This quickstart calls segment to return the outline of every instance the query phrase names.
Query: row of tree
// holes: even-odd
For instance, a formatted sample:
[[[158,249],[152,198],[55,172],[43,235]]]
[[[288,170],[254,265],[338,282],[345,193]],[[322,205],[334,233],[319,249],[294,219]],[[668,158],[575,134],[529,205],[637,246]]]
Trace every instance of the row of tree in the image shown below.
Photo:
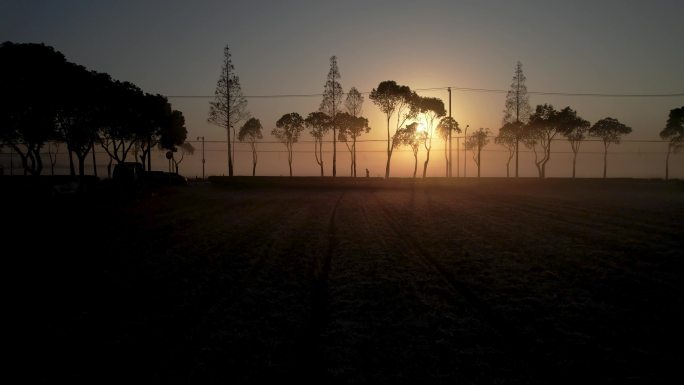
[[[530,107],[522,64],[518,61],[510,89],[506,98],[503,123],[494,141],[508,149],[507,176],[510,176],[510,163],[515,157],[515,176],[518,176],[520,143],[532,150],[539,177],[546,177],[546,167],[551,157],[551,145],[555,138],[562,136],[569,140],[573,153],[573,179],[576,173],[576,159],[583,141],[589,137],[599,138],[604,144],[604,158],[603,177],[607,175],[607,156],[609,145],[620,142],[621,137],[630,133],[633,129],[608,116],[592,125],[569,106],[559,110],[548,104],[537,105],[533,113]],[[451,154],[449,146],[453,133],[462,133],[459,124],[447,113],[443,101],[438,98],[420,96],[408,86],[390,80],[382,82],[370,92],[369,98],[386,117],[387,137],[385,178],[390,177],[392,153],[398,146],[408,146],[412,151],[415,161],[412,175],[416,177],[418,166],[418,154],[422,146],[426,154],[421,176],[426,177],[434,138],[438,137],[447,143],[445,147],[446,177],[450,176]],[[314,140],[315,159],[324,177],[323,145],[325,136],[332,130],[333,154],[332,175],[336,177],[337,141],[344,142],[351,155],[350,175],[356,176],[356,140],[361,134],[369,132],[368,120],[361,115],[364,98],[356,88],[352,87],[344,102],[346,112],[341,109],[344,93],[339,81],[340,77],[336,56],[330,58],[330,67],[324,87],[323,98],[318,111],[310,113],[306,118],[295,112],[283,115],[277,122],[271,134],[286,146],[291,176],[294,146],[306,126]],[[223,69],[210,110],[209,121],[227,129],[228,139],[228,175],[233,176],[233,160],[235,137],[250,143],[253,156],[253,176],[256,172],[257,156],[256,142],[263,137],[261,124],[258,119],[250,118],[246,108],[247,102],[242,94],[238,78],[234,72],[229,49],[225,46]],[[669,141],[665,176],[669,176],[669,154],[682,148],[682,127],[681,108],[671,111],[667,126],[660,136]],[[480,176],[481,150],[489,143],[490,129],[481,128],[468,136],[466,127],[465,149],[471,150]],[[235,128],[240,122],[247,120],[237,134]],[[391,123],[394,116],[396,124]]]
[[[168,157],[174,161],[176,170],[180,161],[172,156],[182,145],[185,150],[192,151],[185,141],[187,134],[183,113],[172,108],[165,96],[146,93],[132,83],[115,80],[106,74],[88,70],[82,66],[67,61],[63,54],[44,44],[19,44],[4,41],[0,48],[0,144],[11,147],[19,156],[26,174],[40,175],[45,166],[41,156],[42,149],[51,143],[65,143],[69,157],[71,175],[76,175],[75,157],[80,177],[85,174],[85,161],[88,155],[93,156],[93,173],[97,175],[94,148],[99,145],[109,156],[108,169],[111,173],[112,162],[125,162],[132,151],[138,160],[150,170],[152,149],[159,148],[169,151]],[[51,163],[54,168],[51,148],[48,147]]]

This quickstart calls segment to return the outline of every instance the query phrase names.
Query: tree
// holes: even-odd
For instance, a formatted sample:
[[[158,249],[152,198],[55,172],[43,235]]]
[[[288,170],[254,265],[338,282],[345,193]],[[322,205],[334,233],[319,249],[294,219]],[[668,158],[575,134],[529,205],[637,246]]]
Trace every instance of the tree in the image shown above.
[[[367,119],[361,117],[362,109],[364,98],[358,90],[353,86],[349,91],[345,100],[345,106],[349,115],[355,119],[347,119],[347,117],[340,118],[342,126],[340,126],[339,140],[344,142],[351,154],[351,175],[356,177],[356,139],[365,131],[367,134],[370,130]],[[348,140],[351,137],[352,143],[350,146]],[[359,119],[365,119],[365,124],[364,121]]]
[[[513,129],[512,133],[515,139],[515,147],[516,169],[515,176],[518,177],[519,143],[522,139],[523,131],[523,124],[527,122],[531,110],[527,88],[525,84],[526,79],[522,69],[522,64],[518,61],[516,66],[512,83],[506,97],[503,122],[504,126],[508,123],[517,123],[514,125],[508,126],[508,130]]]
[[[573,157],[572,178],[575,178],[576,172],[576,158],[586,133],[590,126],[590,123],[577,115],[576,111],[567,106],[558,113],[557,118],[558,129],[567,139],[571,146],[573,153]]]
[[[438,134],[445,142],[445,149],[446,171],[446,176],[449,177],[450,175],[450,161],[449,146],[448,146],[450,138],[452,132],[460,133],[461,129],[459,128],[458,123],[452,117],[449,116],[442,118],[437,127]]]
[[[330,59],[330,68],[324,88],[323,99],[320,106],[319,111],[328,115],[331,120],[331,125],[333,132],[333,155],[332,176],[336,177],[336,151],[337,127],[335,119],[339,111],[339,107],[342,102],[343,89],[338,81],[341,77],[338,69],[336,56],[332,56]]]
[[[322,148],[323,146],[323,138],[328,131],[333,126],[331,117],[323,112],[311,112],[305,120],[305,125],[310,129],[310,133],[314,140],[315,147],[314,152],[317,163],[320,167],[321,178],[324,176],[324,164]]]
[[[417,156],[421,144],[424,143],[427,137],[425,131],[419,131],[418,128],[419,124],[417,122],[413,122],[405,127],[398,129],[395,133],[392,140],[392,147],[396,148],[402,144],[411,148],[414,158],[414,163],[413,178],[416,178],[417,168]]]
[[[138,127],[142,124],[141,106],[144,95],[140,89],[131,83],[115,81],[111,83],[107,92],[106,101],[106,107],[103,113],[103,123],[100,128],[100,133],[99,138],[101,146],[110,157],[111,160],[115,160],[119,163],[125,162],[129,152],[136,142],[138,137],[137,132]]]
[[[61,101],[60,94],[67,86],[65,72],[68,64],[63,54],[44,44],[19,44],[4,42],[0,47],[0,118],[0,141],[13,149],[20,157],[25,173],[33,175],[40,175],[43,169],[41,150],[46,142],[56,138],[55,122]]]
[[[409,86],[400,86],[394,81],[383,81],[375,88],[371,92],[369,96],[370,98],[386,116],[387,122],[387,158],[385,178],[389,178],[390,174],[390,165],[392,153],[394,148],[391,144],[394,135],[390,135],[390,119],[396,112],[397,120],[397,124],[395,129],[395,133],[403,126],[407,119],[411,118],[416,113],[415,108],[411,108],[417,98],[416,94],[410,90]]]
[[[257,155],[256,140],[263,139],[262,130],[262,126],[259,120],[255,118],[251,118],[245,122],[245,123],[240,129],[238,134],[238,138],[240,142],[248,141],[250,145],[252,151],[253,159],[253,171],[252,175],[255,176],[255,172],[258,158]]]
[[[551,145],[554,138],[561,131],[559,126],[558,113],[551,104],[545,104],[536,106],[535,112],[531,115],[526,128],[526,138],[528,147],[532,148],[535,154],[535,164],[538,170],[540,179],[545,177],[546,165],[550,159],[551,151]],[[537,145],[539,145],[541,150],[541,158],[538,158]]]
[[[670,110],[667,122],[665,128],[660,133],[660,137],[665,140],[668,140],[668,149],[666,158],[665,179],[669,180],[669,157],[672,152],[677,153],[684,148],[684,106]]]
[[[286,146],[288,153],[288,160],[290,177],[292,177],[293,146],[298,140],[300,134],[304,127],[304,119],[297,113],[290,113],[282,116],[276,123],[276,128],[273,129],[271,133],[275,137]]]
[[[423,143],[426,150],[426,160],[424,161],[423,174],[423,178],[425,178],[428,165],[430,158],[430,154],[432,146],[432,137],[434,136],[435,122],[446,115],[446,110],[443,101],[437,98],[431,97],[418,97],[414,107],[418,111],[413,114],[419,114],[423,116],[425,124],[425,135],[426,139]]]
[[[229,176],[233,176],[233,149],[231,146],[231,132],[235,137],[235,127],[242,121],[249,118],[249,114],[246,110],[247,102],[242,93],[239,78],[235,73],[230,54],[229,48],[227,45],[224,49],[224,60],[221,74],[219,78],[215,92],[215,100],[210,103],[210,108],[208,122],[226,129],[227,133],[228,165],[228,170]]]
[[[507,177],[510,177],[510,164],[511,160],[515,157],[518,144],[521,137],[518,133],[523,131],[520,129],[521,124],[513,122],[514,123],[506,123],[499,129],[499,133],[495,138],[495,143],[504,146],[508,152],[508,156],[506,164],[507,170]]]
[[[602,140],[604,147],[604,159],[603,178],[606,178],[607,172],[607,154],[608,148],[611,143],[619,144],[621,136],[631,133],[632,129],[629,127],[621,123],[616,119],[608,117],[598,121],[590,128],[588,132],[590,136],[599,138]]]
[[[368,119],[361,116],[354,116],[347,112],[338,114],[337,119],[337,125],[340,129],[338,139],[345,143],[350,153],[351,158],[350,173],[351,176],[356,177],[356,145],[357,139],[361,134],[369,132],[371,128],[368,125]]]
[[[180,144],[175,152],[172,152],[173,155],[171,159],[174,164],[174,172],[179,175],[179,166],[182,162],[185,154],[193,155],[195,150],[194,146],[188,142],[184,142]],[[180,158],[176,160],[175,154],[180,152]]]
[[[478,170],[478,178],[480,178],[481,162],[481,152],[482,148],[486,146],[489,142],[488,136],[490,135],[489,129],[480,128],[480,129],[472,133],[466,140],[465,147],[471,150],[473,155],[473,159],[477,166]]]

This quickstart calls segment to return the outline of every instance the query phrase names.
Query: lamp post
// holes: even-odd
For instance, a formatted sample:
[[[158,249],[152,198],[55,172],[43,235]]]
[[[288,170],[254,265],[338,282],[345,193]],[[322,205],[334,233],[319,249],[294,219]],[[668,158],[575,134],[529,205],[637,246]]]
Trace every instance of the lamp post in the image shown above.
[[[198,142],[201,138],[202,144],[202,176],[203,182],[205,179],[205,140],[204,136],[198,136],[197,138]]]

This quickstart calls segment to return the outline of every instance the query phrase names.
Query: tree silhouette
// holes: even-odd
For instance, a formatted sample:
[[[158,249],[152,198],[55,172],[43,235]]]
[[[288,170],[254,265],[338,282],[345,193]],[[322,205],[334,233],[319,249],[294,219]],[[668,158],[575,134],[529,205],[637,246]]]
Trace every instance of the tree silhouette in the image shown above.
[[[385,178],[389,178],[390,174],[390,166],[391,158],[394,147],[391,143],[394,134],[390,135],[390,119],[396,112],[397,118],[397,124],[395,130],[395,134],[405,123],[410,118],[414,116],[416,109],[411,107],[416,103],[417,95],[407,86],[397,85],[396,81],[384,81],[379,84],[377,88],[372,89],[369,97],[379,108],[386,116],[387,124],[387,158]]]
[[[238,138],[240,142],[248,141],[250,145],[252,151],[253,159],[253,170],[252,175],[255,176],[255,172],[257,164],[258,158],[257,154],[256,141],[263,138],[262,131],[262,126],[259,120],[255,118],[251,118],[245,122],[245,123],[240,129],[238,134]]]
[[[67,86],[65,72],[67,65],[65,57],[59,52],[43,44],[17,44],[5,41],[0,47],[0,123],[0,141],[12,148],[20,157],[25,173],[33,175],[40,175],[43,169],[41,150],[46,142],[56,138],[55,122],[61,100],[59,95]]]
[[[446,110],[443,101],[437,98],[431,97],[417,97],[415,107],[417,109],[417,113],[421,114],[424,118],[425,124],[425,135],[426,139],[423,143],[426,150],[426,157],[424,164],[422,177],[425,179],[432,146],[432,137],[434,136],[435,122],[440,118],[446,116]]]
[[[331,117],[323,112],[312,112],[307,117],[304,122],[307,127],[310,128],[310,133],[314,140],[315,147],[314,152],[316,161],[320,168],[320,176],[324,177],[324,164],[322,148],[323,146],[323,138],[325,135],[333,126]]]
[[[411,148],[414,158],[414,163],[413,178],[416,178],[417,168],[417,156],[419,151],[420,145],[424,143],[427,137],[425,131],[418,131],[419,124],[417,122],[413,122],[405,127],[398,129],[395,133],[392,140],[392,147],[395,148],[401,145],[407,146]]]
[[[337,127],[335,119],[339,111],[339,108],[342,102],[343,89],[338,81],[341,78],[337,64],[336,56],[332,56],[330,59],[330,68],[324,88],[323,99],[320,106],[319,111],[323,112],[331,118],[331,125],[333,132],[333,155],[332,176],[336,177],[336,151]]]
[[[660,137],[665,140],[668,140],[668,149],[666,157],[665,179],[669,181],[669,159],[672,152],[677,153],[684,148],[684,106],[670,110],[666,125],[660,133]]]
[[[228,45],[224,49],[224,60],[221,74],[219,78],[215,92],[215,100],[210,103],[210,108],[208,122],[217,125],[226,129],[227,133],[228,165],[228,172],[229,176],[233,176],[233,149],[231,146],[231,133],[235,138],[235,128],[240,122],[249,118],[249,114],[246,110],[247,102],[242,93],[239,77],[235,74]]]
[[[349,113],[339,113],[337,117],[337,125],[340,129],[338,139],[345,143],[350,153],[351,159],[350,175],[356,178],[356,142],[358,137],[365,132],[368,133],[371,129],[368,125],[368,119],[361,116],[354,116]],[[349,143],[351,140],[351,146]]]
[[[341,121],[347,121],[348,125],[340,128],[339,140],[344,141],[351,155],[351,175],[356,177],[356,138],[361,135],[362,131],[353,131],[363,125],[362,122],[358,120],[354,121],[349,121],[344,118]],[[345,105],[348,114],[355,118],[361,117],[362,109],[364,98],[360,92],[353,86],[349,91],[345,100]],[[361,129],[368,133],[370,129],[367,123]],[[348,137],[352,138],[351,147],[348,142]]]
[[[441,119],[437,127],[438,135],[444,140],[445,144],[445,151],[444,149],[446,164],[446,177],[450,177],[450,172],[449,168],[450,162],[449,146],[448,146],[451,133],[454,132],[460,133],[461,131],[457,123],[452,117],[448,116]]]
[[[516,156],[516,152],[519,141],[522,137],[519,133],[523,132],[521,128],[522,124],[513,122],[514,123],[506,123],[499,129],[499,133],[495,138],[495,143],[504,146],[508,152],[508,156],[506,164],[507,172],[507,177],[510,177],[510,161]]]
[[[611,143],[619,144],[621,136],[631,133],[632,129],[629,127],[621,123],[616,119],[608,117],[598,121],[590,128],[588,132],[590,136],[599,138],[603,141],[604,147],[604,159],[603,178],[606,178],[607,172],[607,154],[608,148]]]
[[[297,113],[290,113],[282,116],[276,123],[276,127],[270,133],[286,146],[288,153],[289,174],[292,178],[293,146],[298,140],[300,134],[304,128],[304,119]]]
[[[188,142],[184,142],[179,145],[176,151],[172,152],[173,156],[172,156],[171,160],[174,164],[174,172],[179,175],[179,166],[182,162],[185,154],[193,155],[195,150],[194,146]],[[180,153],[180,158],[176,158],[175,154]]]
[[[585,139],[585,135],[591,124],[577,115],[576,111],[572,109],[568,106],[558,112],[557,119],[558,126],[560,131],[567,139],[571,146],[573,153],[573,157],[572,178],[575,178],[576,172],[576,158],[583,140]]]
[[[507,136],[512,134],[515,139],[515,147],[516,169],[515,176],[518,177],[519,165],[519,143],[522,139],[523,135],[523,126],[527,121],[531,110],[527,88],[525,84],[526,78],[523,72],[521,62],[517,61],[513,79],[506,97],[503,122],[503,126],[512,131],[511,133],[506,133]],[[517,123],[514,125],[506,126],[506,123]]]
[[[480,129],[472,133],[466,140],[465,147],[472,151],[473,159],[477,166],[478,170],[477,178],[480,178],[481,162],[481,152],[482,148],[486,146],[489,142],[488,136],[490,135],[489,129],[480,128]]]
[[[555,136],[561,132],[558,119],[558,113],[551,104],[537,105],[535,112],[531,115],[526,128],[526,144],[533,149],[535,156],[535,164],[538,170],[540,179],[545,177],[546,165],[550,159],[551,153],[551,145]],[[538,157],[537,146],[540,145],[541,154],[541,158]]]

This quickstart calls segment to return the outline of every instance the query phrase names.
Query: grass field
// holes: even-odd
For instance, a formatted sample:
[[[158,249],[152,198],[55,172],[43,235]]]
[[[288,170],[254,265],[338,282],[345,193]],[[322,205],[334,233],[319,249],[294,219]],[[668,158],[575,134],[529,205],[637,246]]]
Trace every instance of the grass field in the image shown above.
[[[637,180],[432,180],[428,182],[302,178],[237,178],[164,191],[132,201],[115,201],[95,195],[83,200],[63,196],[34,202],[16,197],[5,206],[6,242],[21,247],[4,257],[19,261],[12,281],[22,348],[15,354],[31,368],[25,374],[31,380],[101,383],[409,383],[488,384],[671,383],[684,363],[684,236],[684,185],[680,182]]]

